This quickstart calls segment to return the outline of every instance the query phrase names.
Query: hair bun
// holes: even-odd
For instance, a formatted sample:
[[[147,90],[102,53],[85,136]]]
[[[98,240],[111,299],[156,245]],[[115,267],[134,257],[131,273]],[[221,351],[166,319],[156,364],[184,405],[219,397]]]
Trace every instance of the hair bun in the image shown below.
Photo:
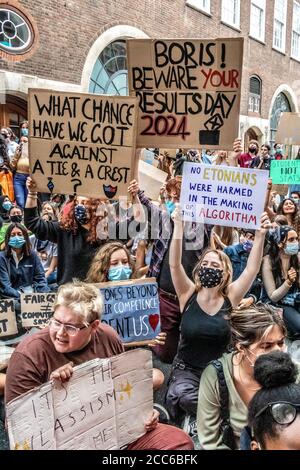
[[[254,378],[262,387],[267,389],[274,388],[290,384],[295,383],[298,373],[297,366],[293,362],[289,354],[279,351],[275,351],[268,354],[264,354],[258,357],[255,363],[254,370]]]

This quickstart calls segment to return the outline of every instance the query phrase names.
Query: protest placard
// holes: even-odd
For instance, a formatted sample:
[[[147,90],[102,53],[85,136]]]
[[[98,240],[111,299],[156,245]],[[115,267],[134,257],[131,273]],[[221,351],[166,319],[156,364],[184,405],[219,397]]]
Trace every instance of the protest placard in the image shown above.
[[[140,349],[132,351],[107,359],[95,359],[74,368],[74,372],[70,380],[63,384],[49,382],[8,403],[6,411],[10,445],[11,449],[26,450],[107,450],[118,449],[133,442],[145,433],[144,422],[151,415],[153,404],[152,355],[150,351]]]
[[[18,330],[16,320],[14,303],[14,299],[2,299],[0,302],[0,337],[8,336],[13,335],[18,333]]]
[[[254,229],[260,227],[260,217],[264,210],[265,195],[269,176],[268,171],[243,169],[234,167],[207,165],[203,165],[195,163],[184,163],[182,185],[180,202],[184,221],[199,222],[215,225]]]
[[[161,188],[166,181],[168,174],[165,172],[147,163],[140,159],[139,164],[139,182],[140,186],[144,191],[146,196],[152,200],[157,201],[160,193]]]
[[[21,316],[22,326],[25,327],[41,326],[47,324],[50,318],[53,314],[53,310],[54,304],[56,297],[56,293],[32,293],[30,294],[21,294]]]
[[[273,160],[271,163],[271,167],[270,178],[272,179],[272,183],[280,185],[283,184],[300,184],[300,160]]]
[[[127,194],[128,183],[135,177],[137,170],[137,163],[135,151],[137,107],[135,98],[116,96],[115,97],[72,93],[62,93],[49,90],[29,89],[29,152],[31,173],[40,191],[67,194],[76,194],[89,197],[98,197],[104,199],[111,199]]]
[[[239,133],[239,124],[243,53],[243,38],[228,38],[224,39],[127,39],[127,47],[129,90],[130,95],[138,97],[139,111],[137,141],[137,147],[196,148],[202,147],[214,149],[232,150],[232,143]]]
[[[96,284],[100,289],[104,300],[104,311],[101,320],[114,328],[125,343],[150,340],[156,337],[160,332],[160,316],[158,292],[158,288],[155,278],[149,278],[145,279],[113,282],[108,282]]]
[[[278,126],[276,134],[276,142],[290,146],[295,145],[300,145],[300,136],[299,132],[300,126],[300,113],[282,113]]]

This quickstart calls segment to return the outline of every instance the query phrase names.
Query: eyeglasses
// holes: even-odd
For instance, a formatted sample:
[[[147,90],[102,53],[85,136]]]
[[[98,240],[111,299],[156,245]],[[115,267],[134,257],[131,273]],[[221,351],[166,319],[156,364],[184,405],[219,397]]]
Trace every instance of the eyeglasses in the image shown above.
[[[277,424],[282,425],[289,425],[293,423],[296,418],[297,414],[300,410],[300,404],[295,404],[287,402],[272,402],[267,405],[258,412],[254,417],[257,418],[267,411],[269,408],[271,413],[272,417]]]
[[[49,321],[48,326],[53,329],[51,330],[58,331],[62,326],[66,333],[70,336],[74,336],[81,330],[89,327],[91,323],[86,322],[83,326],[79,327],[77,327],[74,325],[63,323],[52,317]]]

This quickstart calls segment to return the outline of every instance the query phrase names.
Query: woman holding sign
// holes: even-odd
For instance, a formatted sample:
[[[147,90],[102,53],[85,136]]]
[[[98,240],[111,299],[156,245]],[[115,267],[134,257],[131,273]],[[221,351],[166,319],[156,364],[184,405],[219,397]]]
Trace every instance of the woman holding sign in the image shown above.
[[[263,214],[261,218],[261,229],[256,231],[254,243],[245,269],[236,281],[232,283],[232,268],[229,258],[221,250],[209,249],[203,253],[193,271],[193,281],[189,279],[181,263],[183,227],[179,208],[177,207],[173,215],[174,229],[169,258],[171,274],[178,298],[182,314],[181,327],[181,336],[176,357],[173,363],[173,370],[167,394],[167,406],[174,419],[179,420],[186,413],[192,416],[196,416],[199,384],[201,374],[210,361],[222,356],[228,346],[230,338],[230,328],[227,317],[232,308],[238,307],[241,301],[250,288],[259,270],[263,254],[264,241],[267,228],[270,224],[267,214]]]
[[[96,283],[114,281],[122,281],[132,279],[135,277],[134,264],[133,260],[127,248],[119,242],[110,242],[101,247],[93,260],[87,276],[86,282],[91,283]],[[153,387],[155,391],[160,388],[164,381],[164,374],[159,369],[153,368]],[[148,343],[149,346],[160,345],[164,345],[166,334],[164,333],[159,333],[156,338]],[[125,348],[135,347],[136,343],[124,343]]]

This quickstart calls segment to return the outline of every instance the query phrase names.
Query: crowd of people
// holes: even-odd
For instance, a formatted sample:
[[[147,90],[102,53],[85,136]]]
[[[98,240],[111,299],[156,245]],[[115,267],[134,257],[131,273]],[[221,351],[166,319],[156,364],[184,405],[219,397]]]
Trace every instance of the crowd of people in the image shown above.
[[[234,141],[233,152],[179,151],[174,159],[166,153],[157,156],[158,165],[169,175],[157,201],[150,200],[135,179],[128,185],[128,202],[111,202],[74,195],[64,196],[38,193],[36,183],[30,176],[28,152],[28,123],[23,123],[20,143],[15,145],[13,133],[7,127],[1,130],[0,151],[3,161],[0,176],[1,193],[0,200],[0,299],[15,299],[16,313],[20,312],[20,294],[28,292],[58,292],[54,313],[47,328],[21,339],[10,360],[6,374],[0,374],[0,393],[5,393],[6,403],[50,379],[64,381],[71,377],[74,366],[96,357],[105,358],[122,353],[125,346],[112,328],[100,322],[104,307],[97,283],[152,277],[157,280],[160,305],[161,332],[148,346],[159,361],[171,365],[170,377],[166,377],[157,367],[153,373],[153,389],[158,390],[165,380],[167,384],[165,406],[170,418],[169,424],[159,424],[156,410],[145,424],[145,435],[127,448],[172,450],[193,448],[191,437],[197,436],[202,449],[300,449],[299,435],[299,370],[286,352],[286,339],[300,340],[300,255],[299,251],[300,209],[300,187],[292,186],[284,196],[269,181],[265,207],[258,230],[183,223],[179,206],[182,166],[187,161],[209,164],[238,166],[242,168],[270,170],[271,160],[287,158],[281,145],[276,144],[272,156],[270,145],[250,141],[247,153],[242,153],[241,140]]]

